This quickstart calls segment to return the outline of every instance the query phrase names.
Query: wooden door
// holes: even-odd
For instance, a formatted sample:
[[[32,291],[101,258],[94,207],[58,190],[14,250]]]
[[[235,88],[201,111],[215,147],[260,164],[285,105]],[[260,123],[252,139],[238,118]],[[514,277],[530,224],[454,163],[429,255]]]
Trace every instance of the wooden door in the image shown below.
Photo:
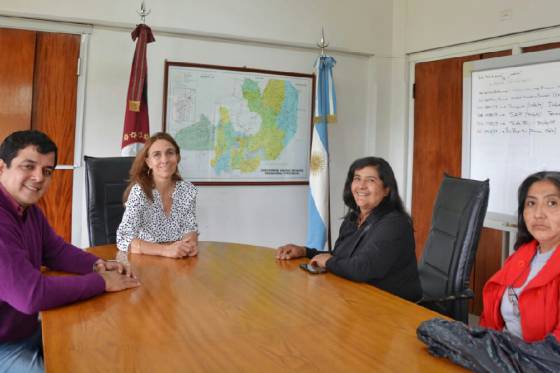
[[[414,97],[415,101],[414,124],[413,175],[412,186],[412,215],[414,222],[417,257],[421,256],[431,224],[431,217],[436,195],[444,173],[454,176],[461,176],[462,130],[462,94],[463,66],[464,62],[512,54],[511,51],[495,52],[415,64],[415,78]],[[481,291],[484,284],[490,276],[500,268],[502,241],[502,232],[484,228],[482,232],[470,284],[475,292],[475,299],[471,306],[471,313],[479,314],[482,308]]]
[[[35,55],[35,43],[36,33],[31,31],[8,29],[0,29],[0,127],[0,144],[6,136],[15,131],[20,130],[29,129],[31,125],[31,116],[33,85],[33,79]]]
[[[58,165],[73,166],[74,157],[75,125],[77,95],[77,70],[80,46],[80,35],[8,29],[0,29],[0,93],[8,92],[0,96],[0,120],[2,124],[1,141],[8,134],[16,130],[36,129],[47,133],[58,146]],[[64,169],[57,169],[54,174],[50,189],[39,203],[56,232],[69,242],[71,238],[73,173],[71,166]]]
[[[416,64],[414,94],[415,99],[414,126],[413,172],[412,187],[412,214],[414,221],[415,235],[417,256],[420,257],[431,225],[431,217],[435,198],[443,177],[444,172],[452,176],[461,176],[462,114],[462,66],[464,62],[479,59],[477,55]]]
[[[37,35],[36,59],[32,119],[32,128],[46,133],[58,145],[58,164],[69,168],[55,170],[52,182],[49,190],[39,203],[53,227],[67,241],[71,241],[72,207],[73,172],[75,133],[76,106],[77,96],[77,71],[80,48],[80,35],[53,33],[41,33]]]

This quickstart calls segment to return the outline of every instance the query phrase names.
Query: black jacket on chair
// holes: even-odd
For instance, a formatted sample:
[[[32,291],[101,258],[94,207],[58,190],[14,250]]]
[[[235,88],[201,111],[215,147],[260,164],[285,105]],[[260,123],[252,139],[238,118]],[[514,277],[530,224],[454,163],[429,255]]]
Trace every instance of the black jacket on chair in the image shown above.
[[[330,272],[353,281],[365,282],[396,295],[407,300],[416,301],[421,298],[422,292],[417,267],[415,252],[415,244],[411,222],[408,216],[395,210],[374,210],[359,228],[356,222],[346,218],[342,224],[333,251],[333,257],[327,261],[326,267]],[[311,257],[321,252],[308,248],[308,256]]]

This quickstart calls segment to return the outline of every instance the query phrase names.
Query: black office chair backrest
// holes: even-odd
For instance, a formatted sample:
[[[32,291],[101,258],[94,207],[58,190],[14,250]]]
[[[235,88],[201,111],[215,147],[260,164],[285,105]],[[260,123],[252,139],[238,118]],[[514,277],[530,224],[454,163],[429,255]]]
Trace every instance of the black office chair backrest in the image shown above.
[[[109,157],[101,158],[85,156],[86,176],[87,220],[90,246],[94,246],[108,244],[116,242],[116,232],[124,213],[123,194],[128,184],[129,173],[134,157]]]
[[[489,187],[489,182],[458,178],[444,175],[435,203],[433,211],[431,228],[419,264],[419,272],[424,294],[426,298],[443,298],[456,295],[468,289],[469,285],[469,279],[488,203]]]

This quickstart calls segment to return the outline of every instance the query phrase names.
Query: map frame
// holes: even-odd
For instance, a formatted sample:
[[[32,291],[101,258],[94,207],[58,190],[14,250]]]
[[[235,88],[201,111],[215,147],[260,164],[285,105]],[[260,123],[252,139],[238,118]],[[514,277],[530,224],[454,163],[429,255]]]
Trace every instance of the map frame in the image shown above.
[[[164,87],[162,127],[164,132],[167,132],[168,126],[167,120],[168,110],[168,103],[174,98],[169,93],[169,72],[171,68],[176,69],[185,69],[185,71],[196,69],[205,70],[209,70],[218,72],[229,71],[252,76],[251,74],[257,74],[271,79],[281,77],[285,77],[303,79],[308,81],[310,87],[309,102],[306,103],[305,111],[309,113],[308,121],[309,125],[308,131],[304,131],[306,135],[304,141],[308,146],[306,154],[306,168],[303,173],[303,177],[284,177],[276,175],[272,177],[263,176],[244,179],[239,178],[235,180],[220,177],[210,178],[198,179],[187,174],[182,176],[196,185],[211,185],[216,186],[239,185],[309,185],[309,167],[311,147],[311,138],[313,130],[313,116],[315,100],[315,89],[316,79],[315,74],[310,74],[260,69],[254,68],[216,65],[170,61],[166,60],[164,68]],[[185,165],[186,160],[182,157],[180,167],[189,169],[188,163]],[[208,168],[212,168],[209,163]]]

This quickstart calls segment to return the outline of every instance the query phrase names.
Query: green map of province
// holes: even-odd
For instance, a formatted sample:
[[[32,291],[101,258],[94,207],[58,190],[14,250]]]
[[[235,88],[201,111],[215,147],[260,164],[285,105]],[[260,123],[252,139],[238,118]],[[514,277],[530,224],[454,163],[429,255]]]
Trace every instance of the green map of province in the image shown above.
[[[261,125],[257,133],[250,135],[235,131],[230,116],[228,107],[222,106],[219,111],[220,117],[215,136],[215,157],[211,161],[211,166],[215,168],[217,174],[234,170],[244,173],[256,172],[262,160],[274,160],[278,158],[282,151],[296,133],[297,127],[298,92],[290,82],[281,80],[269,80],[262,94],[256,82],[250,79],[245,79],[242,86],[243,97],[247,102],[249,110],[259,115],[261,119]]]
[[[199,121],[192,125],[179,131],[175,136],[175,138],[180,148],[197,151],[212,150],[214,145],[214,128],[208,117],[202,114]]]

